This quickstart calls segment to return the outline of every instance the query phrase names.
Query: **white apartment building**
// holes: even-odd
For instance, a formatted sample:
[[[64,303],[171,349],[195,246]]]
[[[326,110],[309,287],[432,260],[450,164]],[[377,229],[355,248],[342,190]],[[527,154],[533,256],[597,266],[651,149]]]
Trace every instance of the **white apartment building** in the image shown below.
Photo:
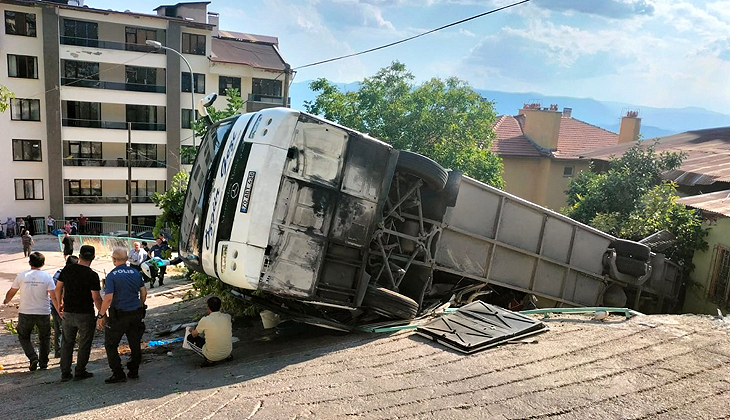
[[[163,192],[175,174],[189,162],[180,161],[180,148],[193,145],[193,133],[190,128],[192,95],[196,102],[209,92],[224,94],[227,87],[237,87],[246,102],[246,112],[284,104],[291,69],[279,53],[277,38],[218,30],[218,14],[206,12],[209,2],[182,3],[157,7],[154,14],[121,12],[68,5],[63,2],[0,0],[4,28],[0,32],[0,83],[16,94],[9,110],[0,115],[0,167],[6,175],[0,178],[0,220],[30,215],[41,218],[50,214],[58,220],[78,217],[81,213],[93,221],[125,222],[127,214],[127,155],[128,125],[131,124],[132,207],[133,223],[152,226],[159,211],[149,198],[155,191]],[[176,53],[155,50],[144,43],[152,39],[183,54],[192,67],[194,82],[191,88],[188,67]],[[222,108],[226,103],[224,96],[215,103]]]

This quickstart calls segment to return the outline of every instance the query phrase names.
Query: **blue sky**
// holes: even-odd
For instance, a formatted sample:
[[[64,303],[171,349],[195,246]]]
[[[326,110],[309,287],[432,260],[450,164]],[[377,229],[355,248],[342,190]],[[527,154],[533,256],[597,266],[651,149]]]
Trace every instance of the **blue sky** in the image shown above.
[[[377,52],[301,70],[297,73],[296,82],[325,77],[336,82],[353,82],[368,76],[395,60],[405,63],[420,82],[431,78],[456,76],[481,89],[582,97],[660,107],[696,106],[730,114],[730,0],[533,0],[529,3]],[[509,0],[272,0],[213,0],[207,10],[219,12],[222,29],[277,36],[284,56],[293,67],[374,47],[420,33],[513,2]],[[151,13],[158,3],[139,0],[126,0],[125,8],[136,12]],[[85,0],[89,7],[119,9],[117,0]]]

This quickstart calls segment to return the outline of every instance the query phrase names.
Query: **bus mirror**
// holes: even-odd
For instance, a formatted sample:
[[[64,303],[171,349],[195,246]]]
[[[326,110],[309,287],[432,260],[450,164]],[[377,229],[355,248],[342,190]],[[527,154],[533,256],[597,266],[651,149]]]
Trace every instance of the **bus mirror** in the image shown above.
[[[216,93],[212,93],[207,95],[199,101],[198,106],[198,111],[204,122],[206,127],[213,124],[213,122],[209,115],[206,108],[212,106],[216,99],[218,95]]]

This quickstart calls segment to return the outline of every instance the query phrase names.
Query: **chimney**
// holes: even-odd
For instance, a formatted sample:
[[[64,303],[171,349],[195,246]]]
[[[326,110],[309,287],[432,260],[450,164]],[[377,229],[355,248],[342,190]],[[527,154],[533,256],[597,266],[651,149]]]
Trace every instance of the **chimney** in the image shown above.
[[[215,26],[212,30],[212,34],[210,34],[214,37],[218,37],[219,35],[219,14],[215,12],[208,12],[207,14],[208,20],[208,24],[213,25]]]
[[[572,114],[572,108],[566,107],[564,107],[563,110],[562,116],[568,118],[570,118]]]
[[[641,120],[638,116],[638,110],[629,110],[621,120],[618,144],[637,141],[639,137]]]
[[[558,105],[552,105],[548,108],[540,108],[540,103],[526,103],[518,113],[524,117],[523,131],[526,136],[541,148],[549,150],[556,150],[557,148],[562,113],[558,109]]]

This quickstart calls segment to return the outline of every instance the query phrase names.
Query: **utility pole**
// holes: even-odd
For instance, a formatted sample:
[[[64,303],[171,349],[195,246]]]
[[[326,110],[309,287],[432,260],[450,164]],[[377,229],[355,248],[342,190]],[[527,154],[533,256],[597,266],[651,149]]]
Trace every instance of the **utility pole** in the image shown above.
[[[291,73],[291,68],[289,64],[285,62],[284,75],[284,81],[282,93],[283,93],[283,97],[282,106],[285,107],[289,107],[288,98],[289,92],[289,88]]]
[[[132,155],[131,138],[131,122],[127,122],[128,133],[127,152],[126,154],[128,174],[127,181],[127,210],[128,214],[127,221],[128,233],[128,237],[131,237],[132,227],[132,197],[131,193],[132,171],[132,164],[131,159]]]

